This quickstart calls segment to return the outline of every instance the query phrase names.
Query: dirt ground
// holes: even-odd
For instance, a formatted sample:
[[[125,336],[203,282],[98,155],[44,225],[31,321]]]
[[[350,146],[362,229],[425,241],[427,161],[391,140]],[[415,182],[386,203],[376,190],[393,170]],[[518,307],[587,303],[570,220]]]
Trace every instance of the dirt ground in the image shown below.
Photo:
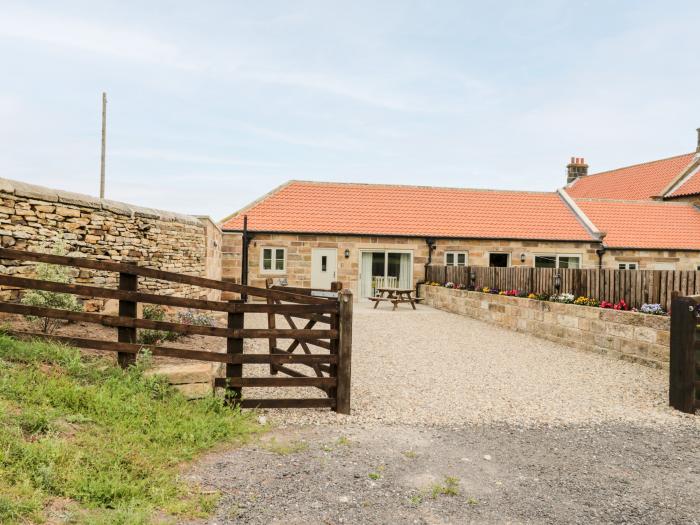
[[[633,425],[573,426],[530,428],[489,425],[445,429],[398,426],[366,428],[351,425],[344,428],[306,427],[274,432],[255,445],[206,457],[186,479],[223,492],[221,504],[208,524],[248,523],[261,524],[352,524],[543,523],[698,523],[700,494],[700,437],[693,426],[670,430]]]

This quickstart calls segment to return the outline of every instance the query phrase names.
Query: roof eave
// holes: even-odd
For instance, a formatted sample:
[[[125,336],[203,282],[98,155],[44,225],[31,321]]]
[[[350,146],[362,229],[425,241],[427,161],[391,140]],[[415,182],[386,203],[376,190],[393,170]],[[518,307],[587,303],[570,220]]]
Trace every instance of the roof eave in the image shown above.
[[[256,230],[248,229],[248,233],[252,233],[268,235],[327,235],[357,237],[383,237],[416,238],[420,239],[430,237],[438,239],[473,240],[496,240],[519,241],[548,242],[558,242],[585,243],[598,242],[598,240],[590,238],[585,239],[563,238],[542,238],[520,237],[488,236],[446,235],[431,233],[407,234],[379,233],[335,232],[331,231],[297,231],[275,230]],[[243,234],[243,229],[222,229],[223,233],[234,233]]]

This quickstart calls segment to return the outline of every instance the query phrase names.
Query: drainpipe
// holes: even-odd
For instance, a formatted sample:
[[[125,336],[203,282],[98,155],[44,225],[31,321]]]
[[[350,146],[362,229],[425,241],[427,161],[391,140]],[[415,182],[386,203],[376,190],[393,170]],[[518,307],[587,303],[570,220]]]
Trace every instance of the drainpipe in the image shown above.
[[[419,285],[424,284],[427,280],[427,270],[430,265],[432,261],[432,252],[435,248],[435,239],[429,237],[425,239],[425,241],[428,248],[428,258],[426,263],[424,266],[424,278],[421,280],[416,282],[416,288],[415,293],[418,297],[418,289]]]
[[[601,244],[601,248],[597,249],[596,252],[599,258],[598,267],[600,269],[604,268],[603,267],[603,257],[606,251],[605,246]]]
[[[598,268],[601,269],[603,268],[603,257],[606,252],[606,248],[604,243],[604,239],[606,235],[606,232],[600,232],[600,247],[596,250],[596,254],[598,255],[599,260],[598,264]]]
[[[240,280],[242,285],[248,285],[248,251],[250,240],[254,237],[248,231],[248,219],[246,214],[243,221],[242,244],[242,255],[241,278]],[[247,294],[241,293],[241,298],[243,302],[247,302]]]

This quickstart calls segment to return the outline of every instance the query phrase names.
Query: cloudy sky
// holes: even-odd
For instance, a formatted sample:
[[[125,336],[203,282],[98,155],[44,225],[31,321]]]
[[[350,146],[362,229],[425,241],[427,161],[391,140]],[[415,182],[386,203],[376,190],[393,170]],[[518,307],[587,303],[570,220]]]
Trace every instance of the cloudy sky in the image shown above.
[[[0,2],[0,176],[90,194],[98,193],[101,91],[108,92],[107,197],[142,205],[221,218],[288,179],[351,181],[518,189],[551,190],[565,183],[564,167],[569,156],[585,156],[593,172],[692,151],[700,121],[700,69],[698,65],[700,2],[591,1],[471,2],[463,1],[97,2]]]

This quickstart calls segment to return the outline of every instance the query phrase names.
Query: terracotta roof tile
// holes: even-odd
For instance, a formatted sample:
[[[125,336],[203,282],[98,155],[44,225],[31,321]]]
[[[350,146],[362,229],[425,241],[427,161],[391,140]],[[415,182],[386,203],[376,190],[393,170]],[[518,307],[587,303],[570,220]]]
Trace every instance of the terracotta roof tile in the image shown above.
[[[678,203],[658,201],[622,201],[583,199],[576,199],[576,204],[600,230],[607,233],[604,241],[606,246],[615,248],[680,249],[700,250],[700,212],[691,203]]]
[[[665,197],[677,197],[693,195],[700,193],[700,168],[696,168],[682,184],[669,194],[665,195]]]
[[[582,177],[567,187],[567,191],[573,198],[589,198],[639,200],[660,196],[663,191],[693,160],[694,152],[665,159],[635,165]]]
[[[480,190],[369,184],[327,183],[292,181],[221,224],[224,230],[242,230],[243,213],[248,215],[248,226],[251,231],[329,233],[476,238],[489,238],[591,241],[592,237],[557,193]]]

